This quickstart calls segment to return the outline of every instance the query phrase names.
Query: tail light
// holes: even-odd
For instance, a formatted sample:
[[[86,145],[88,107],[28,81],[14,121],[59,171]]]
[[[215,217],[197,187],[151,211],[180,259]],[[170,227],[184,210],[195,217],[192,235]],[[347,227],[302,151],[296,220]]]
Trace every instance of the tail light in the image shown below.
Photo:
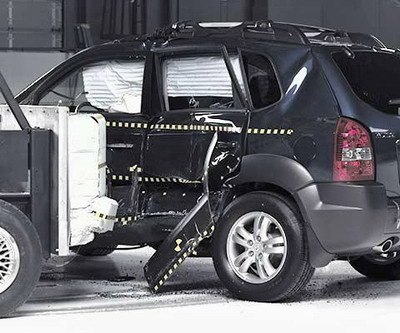
[[[366,128],[357,122],[346,118],[340,118],[338,122],[335,134],[335,148],[333,178],[334,181],[355,181],[374,180],[375,174],[375,166],[373,149],[370,135]]]

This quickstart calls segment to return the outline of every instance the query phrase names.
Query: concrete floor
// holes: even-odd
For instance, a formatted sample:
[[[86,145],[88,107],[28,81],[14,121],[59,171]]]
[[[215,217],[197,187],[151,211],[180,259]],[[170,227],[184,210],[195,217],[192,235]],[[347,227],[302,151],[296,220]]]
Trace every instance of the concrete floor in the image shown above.
[[[110,256],[93,258],[75,257],[66,265],[62,262],[55,263],[58,267],[47,267],[32,298],[9,319],[2,320],[0,325],[2,329],[9,325],[17,332],[31,331],[71,332],[94,332],[108,331],[107,325],[126,325],[134,315],[135,323],[141,320],[164,328],[162,319],[170,320],[178,313],[183,316],[181,320],[200,319],[198,315],[204,312],[206,317],[220,319],[225,317],[233,325],[237,316],[255,316],[260,319],[272,314],[274,319],[273,323],[279,324],[278,318],[285,316],[280,326],[299,328],[313,326],[334,328],[347,318],[349,322],[356,321],[353,326],[349,323],[340,329],[346,331],[370,331],[382,330],[383,324],[393,323],[400,308],[400,282],[393,281],[383,282],[370,281],[353,270],[347,262],[336,262],[323,269],[318,270],[305,291],[294,302],[279,304],[265,304],[239,301],[234,299],[223,287],[217,277],[210,259],[191,258],[186,261],[166,285],[163,293],[154,296],[149,292],[143,273],[143,266],[153,252],[150,248],[132,251],[118,251]],[[59,326],[60,322],[65,322],[65,326]],[[290,313],[293,320],[287,320]],[[152,322],[155,316],[160,319]],[[329,317],[329,323],[324,319]]]

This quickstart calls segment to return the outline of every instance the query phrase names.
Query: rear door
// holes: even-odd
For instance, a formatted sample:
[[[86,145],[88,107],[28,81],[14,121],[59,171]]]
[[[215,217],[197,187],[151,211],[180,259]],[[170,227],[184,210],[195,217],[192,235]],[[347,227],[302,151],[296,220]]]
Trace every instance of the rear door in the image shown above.
[[[204,50],[162,51],[158,52],[156,64],[161,101],[161,109],[152,109],[155,116],[151,119],[143,153],[143,163],[144,179],[148,197],[146,210],[147,214],[177,215],[177,221],[194,206],[203,192],[202,178],[204,174],[204,162],[214,134],[218,134],[218,141],[213,156],[210,173],[210,184],[212,189],[219,189],[226,180],[237,172],[243,150],[243,145],[247,131],[249,113],[246,104],[246,98],[240,58],[236,51],[228,53],[225,48],[217,48]]]

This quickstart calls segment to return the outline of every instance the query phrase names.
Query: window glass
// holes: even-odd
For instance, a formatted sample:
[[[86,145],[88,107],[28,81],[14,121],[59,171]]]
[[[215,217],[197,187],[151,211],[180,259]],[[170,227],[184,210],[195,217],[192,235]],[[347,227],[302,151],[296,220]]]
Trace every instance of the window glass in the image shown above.
[[[396,115],[400,115],[400,57],[396,54],[373,52],[355,52],[354,60],[343,52],[333,54],[333,58],[341,70],[356,95],[365,102],[378,110],[388,114]]]
[[[224,60],[222,56],[203,56],[199,57],[194,57],[174,58],[168,59],[163,63],[164,89],[164,93],[167,98],[167,108],[171,110],[193,108],[207,108],[216,109],[239,108],[238,101],[233,84]],[[244,93],[244,83],[242,75],[238,56],[231,56],[231,62],[242,90]]]
[[[90,103],[93,107],[106,111],[117,112],[140,113],[141,109],[143,81],[145,62],[144,60],[132,60],[128,61],[107,61],[95,63],[81,68],[60,82],[47,92],[44,97],[40,100],[39,105],[59,105],[75,107],[82,103],[86,102]]]
[[[281,97],[281,92],[275,72],[271,63],[266,57],[257,54],[242,52],[243,60],[250,93],[252,100],[253,106],[257,109],[266,107],[279,101]]]

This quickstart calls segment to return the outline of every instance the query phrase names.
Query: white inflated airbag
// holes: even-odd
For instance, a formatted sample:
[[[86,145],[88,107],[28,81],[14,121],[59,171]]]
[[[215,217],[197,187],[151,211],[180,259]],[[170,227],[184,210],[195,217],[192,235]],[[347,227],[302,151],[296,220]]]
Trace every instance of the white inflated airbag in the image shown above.
[[[145,61],[140,59],[139,60],[121,61],[111,61],[98,63],[85,68],[83,72],[83,81],[87,100],[94,106],[105,110],[132,113],[141,113],[141,107],[144,71],[145,65]]]
[[[205,56],[203,57],[196,57],[174,58],[169,59],[164,62],[164,72],[167,96],[170,97],[182,97],[193,96],[200,97],[208,96],[229,97],[233,97],[233,90],[232,81],[226,66],[224,59],[220,56]],[[241,72],[239,56],[231,56],[231,62],[241,88],[244,90],[244,82]]]

